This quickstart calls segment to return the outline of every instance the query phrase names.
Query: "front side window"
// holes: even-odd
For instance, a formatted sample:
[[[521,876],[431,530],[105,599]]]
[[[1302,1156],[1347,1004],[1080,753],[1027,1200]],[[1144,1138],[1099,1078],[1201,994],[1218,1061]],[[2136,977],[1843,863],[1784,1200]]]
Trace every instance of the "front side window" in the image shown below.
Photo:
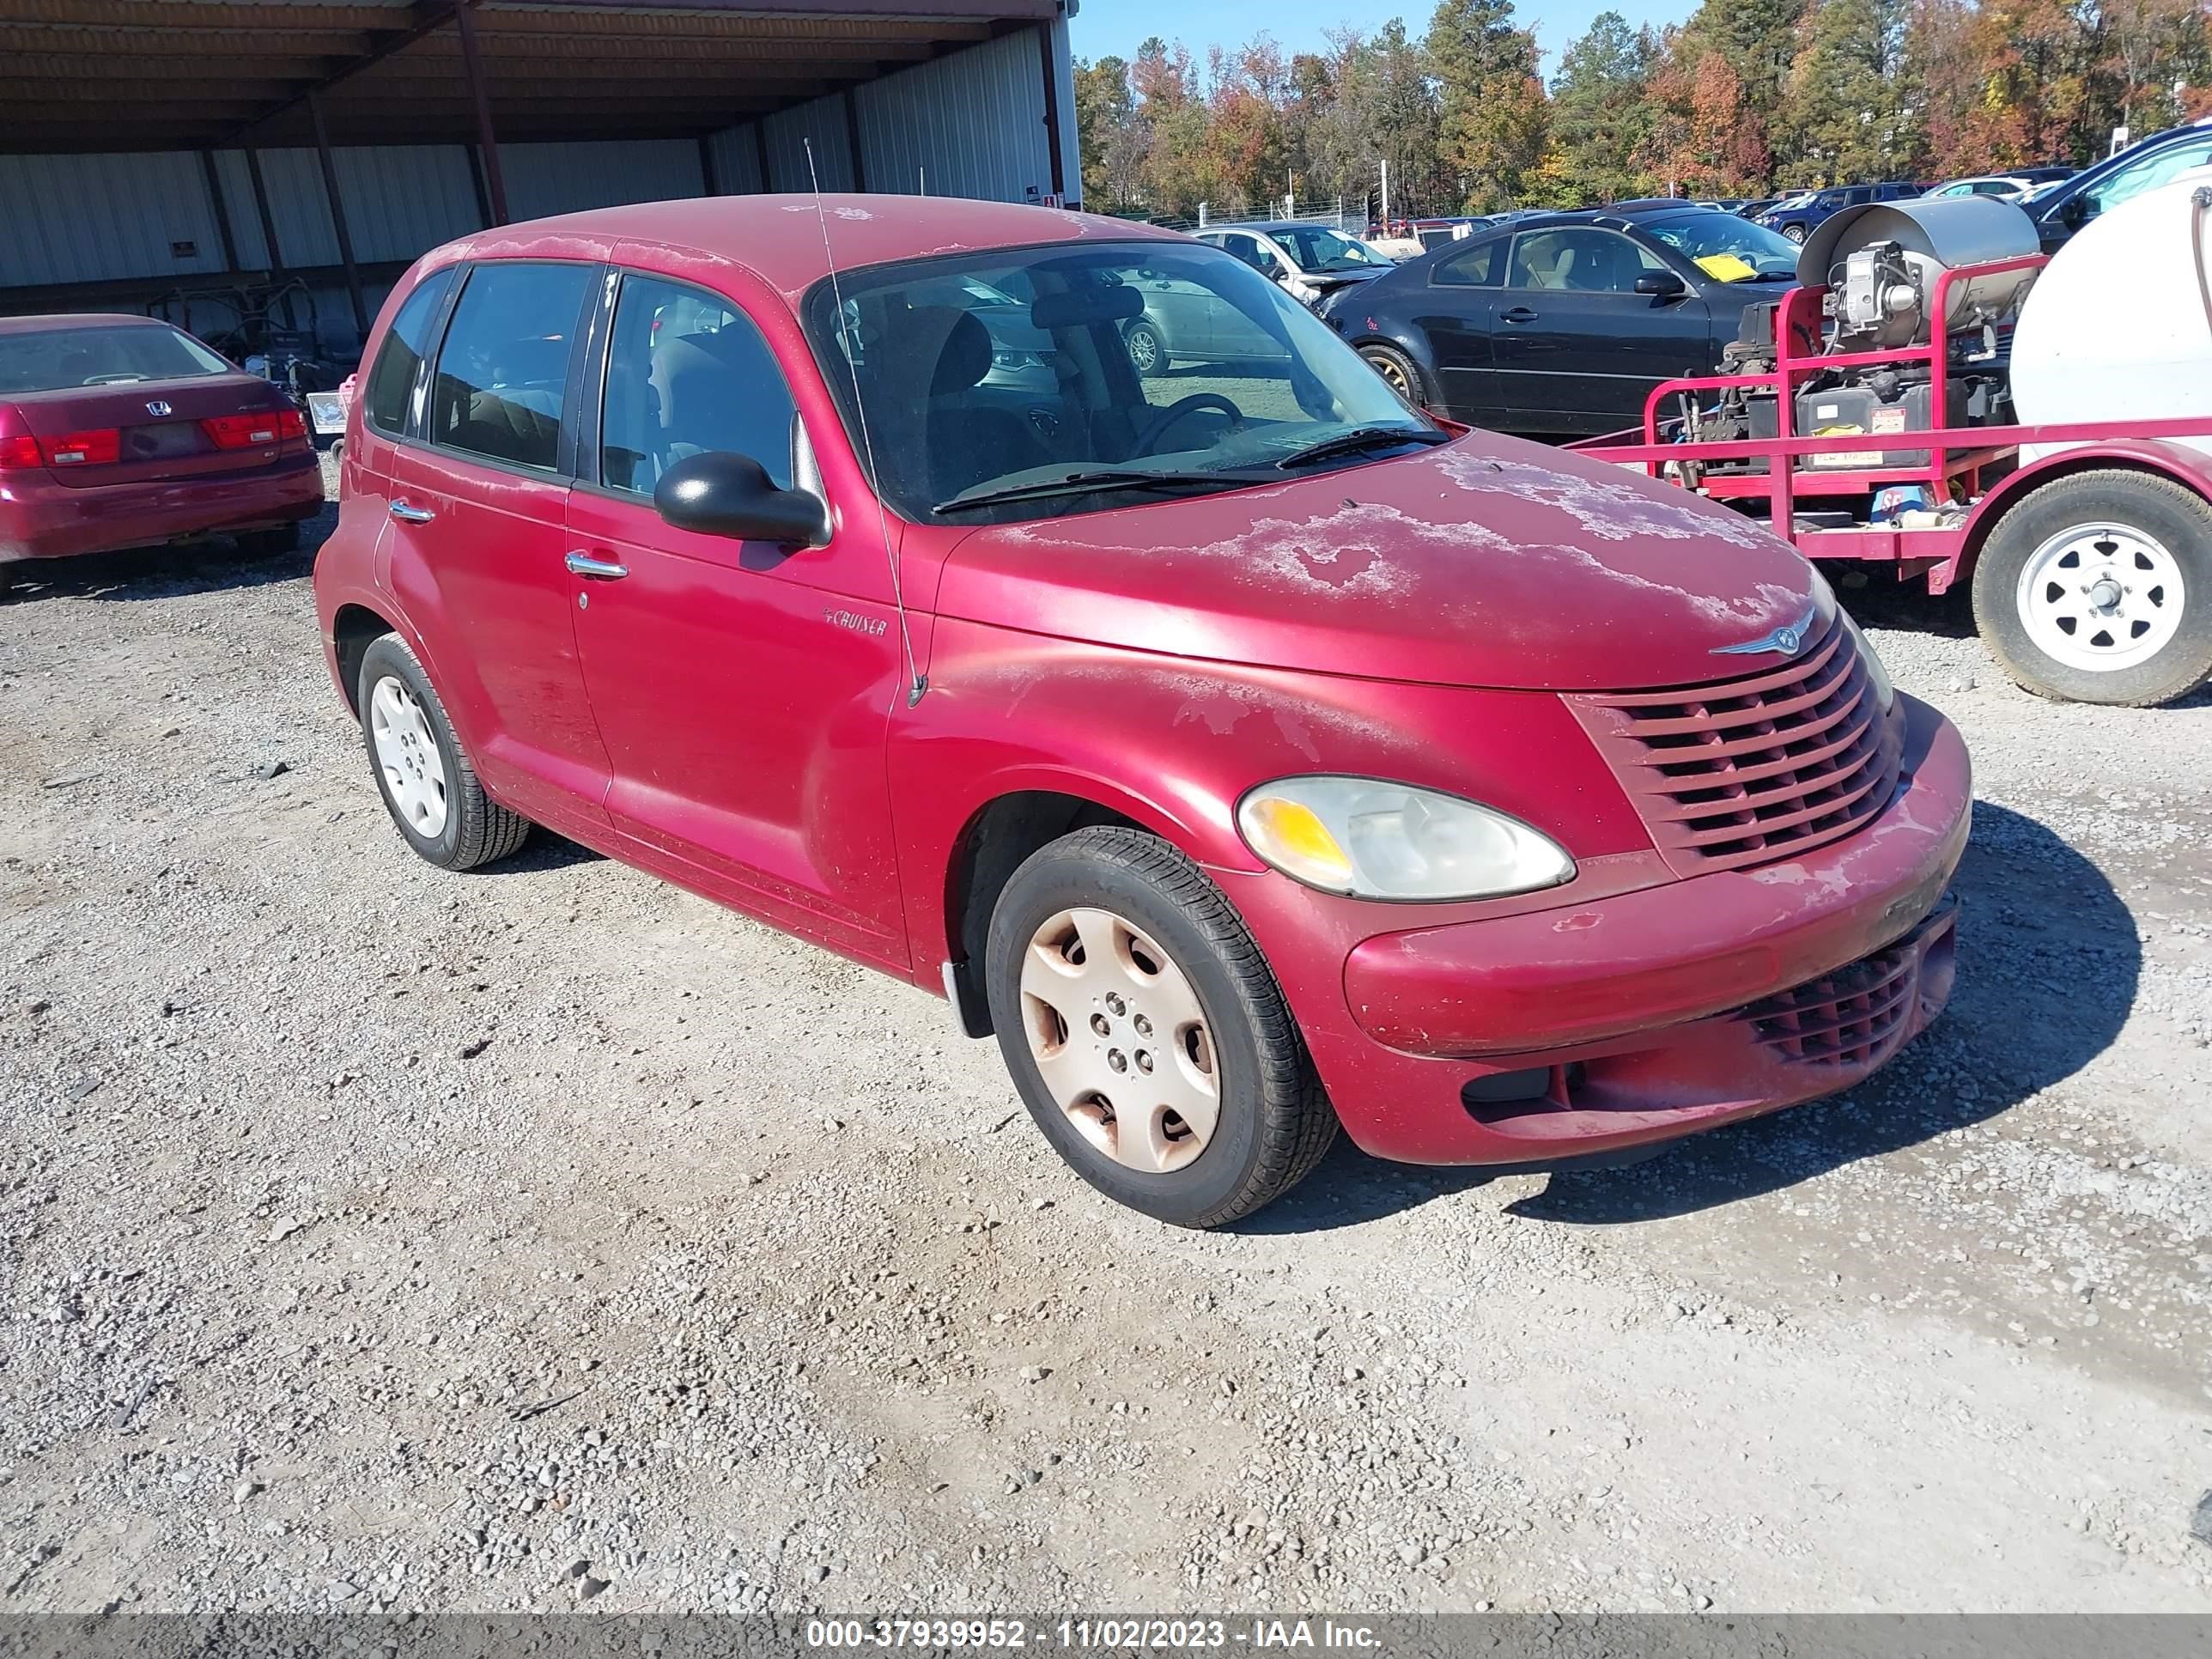
[[[1515,239],[1505,281],[1507,288],[1632,294],[1637,278],[1648,270],[1665,270],[1666,265],[1658,257],[1614,232],[1589,228],[1572,227],[1523,234]]]
[[[35,392],[97,386],[198,378],[234,372],[231,364],[191,337],[164,323],[79,325],[0,335],[0,394]]]
[[[396,435],[404,431],[419,373],[428,346],[428,334],[454,274],[450,265],[431,273],[410,293],[396,314],[369,375],[363,403],[365,416],[371,425]]]
[[[755,325],[727,299],[664,279],[629,273],[623,278],[608,353],[600,442],[600,481],[612,489],[649,495],[662,475],[682,459],[708,452],[741,453],[760,463],[780,488],[791,486],[794,403],[779,364]]]
[[[2212,137],[2201,142],[2179,143],[2118,170],[2085,192],[2086,204],[2091,215],[2104,212],[2193,169],[2212,163]]]
[[[556,468],[571,347],[597,269],[584,264],[498,263],[479,266],[468,276],[439,353],[431,397],[429,437],[435,443],[523,467],[550,471]]]
[[[910,520],[951,524],[1007,522],[1283,481],[1444,438],[1439,428],[1408,409],[1329,327],[1244,262],[1200,244],[1131,240],[996,251],[893,264],[846,274],[842,309],[827,282],[815,287],[802,308],[807,331],[857,450],[873,449],[886,501]]]

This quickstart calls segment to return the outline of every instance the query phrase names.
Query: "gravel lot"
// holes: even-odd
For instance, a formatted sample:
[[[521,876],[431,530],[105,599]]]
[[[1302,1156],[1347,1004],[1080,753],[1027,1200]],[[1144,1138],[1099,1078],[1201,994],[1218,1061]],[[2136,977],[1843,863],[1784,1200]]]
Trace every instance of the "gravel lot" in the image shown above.
[[[2189,1530],[2212,1473],[2212,701],[2144,713],[2042,705],[2002,682],[1954,608],[1890,592],[1851,594],[1902,684],[1946,708],[1973,744],[1981,788],[1953,1012],[1872,1085],[1612,1173],[1498,1179],[1374,1164],[1344,1145],[1303,1192],[1228,1236],[1176,1234],[1095,1200],[1029,1129],[991,1048],[959,1039],[942,1004],[544,836],[512,868],[453,878],[413,860],[389,825],[317,652],[307,561],[142,555],[76,567],[0,611],[0,1607],[790,1609],[2212,1609],[2212,1548]]]

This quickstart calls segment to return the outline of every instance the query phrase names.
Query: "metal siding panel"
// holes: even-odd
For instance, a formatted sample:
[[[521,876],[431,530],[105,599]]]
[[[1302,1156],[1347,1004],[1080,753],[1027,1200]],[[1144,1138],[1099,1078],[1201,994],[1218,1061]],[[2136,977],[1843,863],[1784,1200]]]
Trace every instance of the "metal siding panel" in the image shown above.
[[[467,149],[461,145],[335,148],[333,156],[357,259],[366,263],[412,258],[427,249],[482,228]]]
[[[340,258],[316,151],[310,147],[262,149],[260,161],[283,259],[286,268],[337,265]]]
[[[753,124],[749,123],[718,131],[709,140],[721,189],[725,194],[760,193],[765,187],[761,178]]]
[[[913,194],[926,179],[927,193],[1018,202],[1049,191],[1051,178],[1039,46],[1034,31],[1020,30],[855,88],[866,168],[872,188]]]
[[[244,152],[240,150],[218,150],[215,156],[242,270],[265,270],[270,264]]]
[[[830,94],[766,118],[763,123],[775,181],[780,190],[804,191],[810,185],[805,140],[811,138],[819,185],[824,191],[849,191],[854,187],[850,151],[842,94]]]
[[[699,197],[702,188],[696,144],[692,139],[584,141],[501,145],[500,150],[511,216],[523,220],[623,204]]]
[[[0,286],[27,286],[218,271],[224,268],[221,239],[196,151],[124,155],[0,156]],[[194,254],[180,259],[170,252],[173,241],[193,242]]]

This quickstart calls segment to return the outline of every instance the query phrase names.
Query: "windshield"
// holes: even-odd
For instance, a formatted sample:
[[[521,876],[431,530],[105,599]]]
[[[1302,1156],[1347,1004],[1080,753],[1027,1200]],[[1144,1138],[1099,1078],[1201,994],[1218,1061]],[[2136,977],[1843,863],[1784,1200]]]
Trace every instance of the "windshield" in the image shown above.
[[[1322,227],[1292,226],[1270,232],[1276,240],[1288,249],[1302,270],[1310,272],[1388,267],[1392,263],[1384,256],[1336,230]]]
[[[231,365],[199,343],[167,325],[148,323],[65,327],[33,332],[0,334],[0,393],[25,393],[142,381],[204,377],[233,372]]]
[[[885,501],[913,521],[974,524],[1059,515],[1158,498],[1162,490],[1224,489],[1358,464],[1401,445],[1437,441],[1441,429],[1410,408],[1327,325],[1250,266],[1211,246],[1176,242],[1138,242],[996,251],[881,266],[844,276],[842,310],[829,283],[817,284],[804,307],[807,331],[859,453],[873,452]],[[867,421],[865,438],[854,417],[855,381]],[[1112,473],[1071,490],[1067,480]]]
[[[1694,210],[1644,220],[1639,228],[1688,258],[1709,276],[1723,282],[1795,279],[1799,247],[1778,233],[1733,214],[1707,210]]]

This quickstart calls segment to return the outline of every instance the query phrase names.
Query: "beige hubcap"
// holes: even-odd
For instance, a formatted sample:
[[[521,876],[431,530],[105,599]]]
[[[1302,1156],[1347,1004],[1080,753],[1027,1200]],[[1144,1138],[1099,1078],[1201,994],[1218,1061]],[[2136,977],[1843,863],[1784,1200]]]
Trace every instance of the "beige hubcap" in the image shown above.
[[[1081,1135],[1107,1157],[1129,1169],[1157,1174],[1182,1169],[1198,1158],[1212,1135],[1219,1112],[1219,1083],[1214,1044],[1197,995],[1184,974],[1156,943],[1126,921],[1101,908],[1079,908],[1059,913],[1036,931],[1020,973],[1024,1021],[1032,1054],[1052,1098]]]

